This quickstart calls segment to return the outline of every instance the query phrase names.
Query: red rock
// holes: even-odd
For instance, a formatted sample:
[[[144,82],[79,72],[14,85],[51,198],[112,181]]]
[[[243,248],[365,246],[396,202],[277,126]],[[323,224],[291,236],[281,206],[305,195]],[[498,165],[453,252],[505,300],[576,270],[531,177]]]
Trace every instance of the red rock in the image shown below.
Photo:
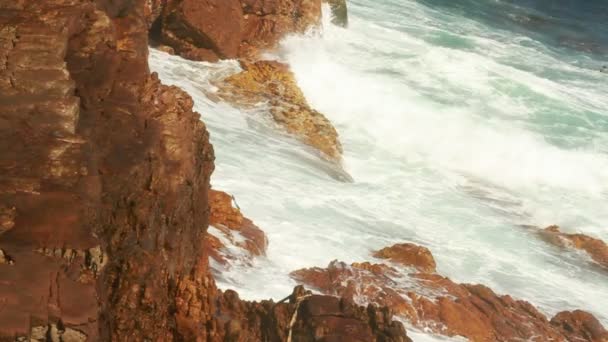
[[[252,256],[265,255],[268,244],[268,240],[265,233],[251,221],[242,215],[240,209],[232,207],[232,196],[224,192],[215,190],[209,190],[209,203],[210,209],[209,224],[217,228],[224,233],[224,236],[230,240],[233,244],[246,250]],[[239,234],[244,239],[235,239],[233,233]]]
[[[94,2],[70,0],[0,0],[0,49],[0,253],[0,340],[129,341],[280,341],[289,331],[297,304],[263,305],[238,300],[238,296],[223,294],[217,290],[208,265],[205,237],[209,218],[209,178],[213,169],[213,150],[204,124],[192,109],[192,99],[178,88],[162,85],[155,74],[150,74],[147,62],[148,19],[144,0],[98,0]],[[364,309],[357,307],[355,312],[340,311],[347,323],[315,315],[294,320],[304,335],[316,327],[325,327],[324,335],[348,338],[350,322],[357,323],[357,331],[390,341],[403,341],[404,329],[381,314],[357,313]]]
[[[423,272],[436,272],[436,264],[432,254],[427,248],[409,243],[404,243],[402,244],[396,244],[392,246],[381,249],[373,254],[374,257],[383,259],[387,259],[393,262],[408,266],[414,267]]]
[[[586,252],[596,263],[605,268],[608,269],[608,245],[603,241],[599,239],[593,238],[584,234],[570,234],[561,232],[558,226],[550,226],[541,231],[541,234],[545,240],[557,246],[577,249]]]
[[[507,295],[499,295],[483,285],[457,284],[446,278],[434,273],[419,273],[403,274],[396,269],[383,264],[355,263],[349,266],[343,263],[334,261],[326,268],[313,268],[294,271],[291,275],[297,281],[312,287],[325,294],[341,296],[357,301],[359,304],[372,303],[389,307],[398,315],[408,320],[415,326],[449,336],[463,336],[473,341],[507,341],[520,340],[543,341],[603,341],[605,330],[591,314],[560,314],[550,322],[547,318],[528,302],[514,299]],[[408,249],[418,250],[410,246]]]
[[[560,312],[551,319],[551,324],[561,329],[562,333],[566,336],[569,341],[577,341],[577,340],[597,342],[604,342],[608,341],[608,332],[594,316],[586,311],[577,310],[572,312],[568,311]]]
[[[166,6],[163,15],[161,33],[163,42],[173,47],[179,55],[183,55],[201,49],[210,51],[220,58],[236,58],[241,41],[240,39],[243,29],[243,11],[239,0],[175,0]]]
[[[260,49],[273,47],[286,34],[296,32],[302,32],[311,26],[320,24],[321,13],[321,0],[272,0],[173,0],[166,5],[161,18],[161,42],[174,48],[177,53],[186,58],[197,60],[215,60],[219,58],[254,57]]]

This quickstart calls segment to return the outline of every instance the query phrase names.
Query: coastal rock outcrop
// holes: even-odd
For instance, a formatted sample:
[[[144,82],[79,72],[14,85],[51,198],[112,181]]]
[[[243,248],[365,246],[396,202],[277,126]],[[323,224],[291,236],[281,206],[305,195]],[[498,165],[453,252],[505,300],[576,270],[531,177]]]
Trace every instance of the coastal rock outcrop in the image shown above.
[[[401,264],[401,265],[413,267],[423,272],[431,273],[436,271],[436,264],[433,255],[426,247],[420,246],[410,243],[402,243],[400,244],[396,244],[392,246],[384,248],[378,251],[374,252],[373,256],[377,258],[390,260],[392,262]]]
[[[57,332],[65,338],[67,334],[84,336],[89,340],[172,340],[179,335],[174,312],[181,285],[189,280],[203,253],[200,247],[207,224],[207,192],[213,164],[213,151],[204,125],[193,111],[191,98],[178,88],[162,85],[156,76],[150,74],[147,63],[147,30],[141,1],[112,1],[86,2],[62,0],[46,1],[0,1],[0,10],[7,15],[0,16],[0,85],[1,89],[0,204],[3,208],[0,247],[13,261],[13,265],[0,265],[0,336],[13,338]],[[203,263],[200,274],[207,273]]]
[[[317,341],[410,342],[402,324],[392,320],[392,313],[386,308],[377,308],[373,306],[361,307],[346,299],[341,299],[332,296],[314,295],[299,286],[294,289],[292,294],[279,303],[275,303],[271,301],[263,301],[259,303],[242,301],[234,291],[227,291],[217,298],[217,307],[222,316],[217,323],[218,331],[228,341],[280,341],[303,342]]]
[[[210,215],[209,219],[210,231],[205,237],[208,253],[215,261],[221,264],[227,264],[228,260],[241,257],[243,262],[250,262],[253,257],[265,254],[268,243],[265,233],[259,228],[249,219],[243,216],[239,208],[233,206],[233,197],[225,192],[209,189],[209,196]],[[238,255],[231,254],[227,249],[227,244],[244,251]]]
[[[311,108],[297,84],[294,76],[287,65],[276,61],[259,61],[255,63],[241,62],[243,72],[230,76],[218,83],[219,90],[218,95],[224,99],[238,106],[249,107],[262,104],[268,106],[274,120],[279,125],[305,143],[317,149],[327,159],[338,163],[341,161],[342,147],[336,130],[329,120],[321,113]]]
[[[297,281],[323,293],[351,298],[361,304],[365,302],[388,306],[398,315],[406,319],[415,326],[449,336],[463,336],[473,341],[551,340],[556,341],[605,341],[606,331],[592,315],[583,311],[572,313],[563,312],[557,315],[550,321],[532,305],[525,301],[515,299],[507,295],[498,295],[484,285],[458,284],[443,276],[429,272],[404,273],[399,269],[382,264],[356,263],[350,265],[340,262],[332,261],[327,268],[311,268],[294,271],[291,275]],[[419,250],[410,247],[411,258],[405,260],[416,259]],[[398,246],[392,250],[400,250],[401,255],[405,251]]]
[[[159,2],[144,0],[105,0],[89,1],[67,0],[0,0],[0,215],[0,340],[95,341],[282,341],[291,333],[292,341],[349,340],[407,341],[403,326],[392,321],[387,309],[365,309],[331,297],[295,297],[294,303],[253,303],[240,300],[234,291],[217,291],[209,266],[205,239],[210,216],[209,179],[214,167],[214,153],[204,124],[193,110],[193,100],[179,88],[164,85],[148,69],[148,27],[155,25]],[[218,195],[220,206],[211,219],[231,225],[240,220],[226,204],[226,196]]]
[[[601,342],[608,341],[608,332],[594,316],[587,312],[580,310],[573,311],[563,311],[554,316],[551,320],[551,324],[559,329],[569,341],[588,341]]]
[[[542,237],[547,241],[557,246],[567,248],[572,248],[586,252],[597,264],[604,268],[608,269],[608,246],[604,241],[582,234],[570,234],[561,232],[559,226],[549,226],[541,231]]]
[[[195,60],[210,61],[219,59],[256,56],[260,49],[271,48],[284,36],[289,33],[302,32],[312,26],[319,25],[321,14],[321,0],[279,0],[275,1],[259,0],[171,0],[165,6],[157,24],[158,37],[159,41],[172,47],[182,57]]]

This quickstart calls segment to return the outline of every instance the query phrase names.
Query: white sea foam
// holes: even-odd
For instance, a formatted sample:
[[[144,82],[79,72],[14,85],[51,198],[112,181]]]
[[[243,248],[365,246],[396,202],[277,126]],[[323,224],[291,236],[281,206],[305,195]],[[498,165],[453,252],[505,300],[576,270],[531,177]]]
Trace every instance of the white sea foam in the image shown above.
[[[219,285],[237,289],[245,299],[281,298],[290,293],[294,283],[287,274],[302,267],[325,266],[333,259],[349,262],[369,260],[371,251],[397,242],[410,241],[429,247],[437,259],[439,272],[457,281],[483,283],[498,292],[529,300],[550,316],[559,311],[578,308],[592,311],[604,324],[608,324],[608,276],[579,255],[550,246],[538,238],[535,231],[520,226],[560,224],[567,231],[581,231],[608,240],[608,96],[588,69],[564,62],[533,39],[493,30],[476,22],[463,20],[455,33],[450,15],[412,1],[354,1],[349,2],[351,16],[348,30],[330,25],[326,17],[323,35],[290,36],[273,56],[289,62],[310,104],[327,115],[339,131],[345,151],[345,166],[357,182],[350,184],[334,181],[299,142],[275,131],[265,112],[244,112],[209,99],[214,90],[209,81],[240,70],[234,60],[213,64],[190,62],[152,50],[150,64],[165,83],[177,84],[191,94],[208,128],[216,151],[216,169],[212,178],[213,186],[234,194],[245,214],[267,233],[269,240],[268,256],[256,259],[252,267],[232,267]],[[453,33],[465,47],[453,48],[429,42],[428,37],[443,32]],[[414,331],[415,341],[436,337]]]

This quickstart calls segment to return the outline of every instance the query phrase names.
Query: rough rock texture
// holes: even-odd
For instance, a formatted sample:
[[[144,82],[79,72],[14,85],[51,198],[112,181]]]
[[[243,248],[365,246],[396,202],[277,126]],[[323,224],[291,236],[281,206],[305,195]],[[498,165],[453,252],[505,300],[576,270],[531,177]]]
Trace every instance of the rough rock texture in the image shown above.
[[[358,306],[347,300],[330,296],[312,295],[300,286],[295,288],[293,294],[283,300],[288,302],[276,303],[269,301],[264,301],[260,303],[252,303],[239,300],[238,295],[233,291],[227,291],[216,300],[217,307],[220,312],[229,312],[231,316],[224,316],[218,319],[216,324],[222,335],[226,337],[225,341],[262,341],[321,342],[342,341],[365,342],[406,342],[411,341],[407,336],[402,324],[392,320],[392,315],[387,308],[379,309],[373,306],[363,307]]]
[[[596,341],[601,342],[608,341],[608,332],[593,315],[587,312],[578,310],[572,312],[568,311],[560,312],[551,319],[551,324],[561,329],[568,341]]]
[[[63,336],[74,330],[92,340],[140,340],[145,338],[171,340],[178,336],[175,317],[176,299],[182,295],[181,285],[190,280],[197,266],[204,275],[207,266],[199,261],[203,255],[200,246],[207,223],[207,193],[210,174],[213,168],[213,154],[204,125],[192,110],[192,99],[178,88],[163,86],[147,67],[147,33],[142,2],[127,1],[99,2],[99,10],[93,2],[62,0],[49,1],[27,0],[0,1],[1,16],[0,111],[0,205],[3,209],[0,247],[14,261],[14,265],[0,265],[0,336],[23,336],[41,334],[55,326]]]
[[[409,302],[407,292],[403,291],[398,287],[395,279],[399,278],[399,270],[383,264],[372,264],[367,262],[348,265],[342,262],[332,261],[327,268],[314,268],[298,270],[291,273],[292,278],[299,282],[315,289],[325,294],[341,296],[355,300],[361,303],[369,303],[389,307],[395,314],[405,317],[417,323],[416,312]]]
[[[221,58],[247,57],[256,55],[259,49],[272,47],[286,34],[296,32],[303,32],[309,27],[319,24],[321,13],[321,0],[171,0],[165,7],[159,23],[160,37],[162,43],[173,47],[177,53],[186,58],[196,60],[212,61]]]
[[[329,4],[331,9],[332,15],[332,23],[339,26],[346,27],[348,26],[348,13],[346,0],[323,0]]]
[[[0,340],[61,341],[279,341],[291,331],[294,341],[331,340],[356,340],[357,335],[384,341],[405,341],[405,332],[399,324],[393,323],[385,310],[365,310],[351,305],[330,308],[324,306],[335,298],[310,302],[314,297],[289,304],[259,304],[240,301],[234,292],[220,293],[210,274],[204,242],[209,218],[209,178],[213,168],[213,151],[204,125],[192,110],[192,99],[178,88],[165,86],[147,68],[148,27],[153,20],[152,2],[141,0],[0,0]],[[292,320],[292,313],[311,308]]]
[[[408,320],[415,326],[449,336],[463,335],[473,341],[511,341],[518,340],[541,341],[606,341],[606,331],[592,315],[582,311],[560,313],[550,322],[547,318],[528,302],[514,299],[507,295],[498,295],[484,285],[457,284],[446,278],[434,273],[414,273],[406,274],[395,268],[383,264],[355,263],[351,265],[335,261],[326,268],[314,268],[299,270],[292,273],[292,277],[299,282],[316,289],[322,293],[350,298],[360,303],[365,302],[388,306],[398,315]],[[417,250],[412,248],[409,252],[415,256]]]
[[[251,106],[261,103],[267,103],[274,120],[288,132],[294,135],[307,144],[317,149],[328,159],[335,162],[340,162],[342,149],[337,132],[329,120],[321,113],[311,108],[297,84],[294,76],[287,65],[276,61],[259,61],[254,63],[241,62],[243,72],[228,77],[218,84],[220,88],[219,95],[226,100],[241,106]]]
[[[233,200],[232,196],[224,192],[210,189],[209,192],[209,199],[210,211],[209,224],[220,234],[206,234],[205,238],[209,255],[217,262],[221,264],[227,264],[229,259],[239,258],[244,256],[245,260],[240,261],[248,262],[255,256],[265,255],[268,241],[264,232],[260,229],[250,220],[242,215],[240,209],[236,208],[232,205]],[[225,249],[227,244],[241,249],[245,252],[240,255],[232,254]]]
[[[608,246],[604,241],[582,234],[570,234],[561,232],[558,226],[550,226],[541,231],[543,238],[547,241],[553,244],[561,247],[572,248],[584,251],[599,265],[608,270]]]
[[[390,261],[404,265],[413,267],[423,272],[431,273],[436,271],[436,264],[432,254],[427,248],[410,243],[394,244],[393,246],[384,248],[374,253],[373,256],[377,258],[386,259],[390,260]]]

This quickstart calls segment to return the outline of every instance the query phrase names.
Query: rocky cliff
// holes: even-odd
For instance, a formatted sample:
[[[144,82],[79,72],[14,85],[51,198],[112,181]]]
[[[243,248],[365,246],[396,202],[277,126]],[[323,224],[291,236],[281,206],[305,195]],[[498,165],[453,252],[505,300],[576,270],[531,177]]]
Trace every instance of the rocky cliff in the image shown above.
[[[236,55],[258,38],[282,33],[278,22],[292,18],[287,29],[301,29],[312,19],[291,8],[275,7],[287,3],[316,12],[317,2],[305,0],[293,2],[239,1],[49,0],[0,0],[0,341],[174,341],[409,341],[401,324],[392,321],[390,309],[362,308],[345,299],[311,294],[299,287],[284,303],[241,301],[236,293],[217,291],[209,269],[205,239],[209,220],[209,179],[213,169],[214,154],[204,123],[192,109],[192,99],[178,88],[165,86],[147,68],[149,30],[160,30],[162,36],[188,42],[194,37],[205,44],[206,53],[222,58]],[[216,6],[227,16],[215,22],[197,22],[199,15]],[[238,25],[218,25],[221,20],[234,17]],[[184,39],[182,32],[196,33]]]

